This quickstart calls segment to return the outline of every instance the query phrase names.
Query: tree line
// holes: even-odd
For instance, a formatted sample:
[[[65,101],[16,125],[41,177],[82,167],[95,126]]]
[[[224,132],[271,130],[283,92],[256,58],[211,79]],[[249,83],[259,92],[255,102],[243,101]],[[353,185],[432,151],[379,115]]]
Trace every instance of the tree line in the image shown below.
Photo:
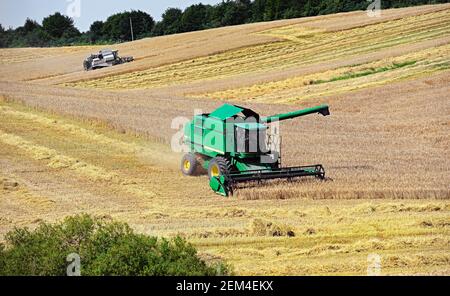
[[[212,28],[256,22],[312,16],[367,9],[370,2],[363,0],[227,0],[215,5],[205,5],[201,3],[192,5],[183,10],[176,8],[169,8],[164,12],[160,21],[156,22],[150,14],[142,11],[126,11],[112,15],[104,21],[96,21],[92,23],[89,30],[81,33],[74,25],[74,20],[58,12],[43,19],[41,24],[31,19],[27,19],[24,25],[15,29],[5,29],[0,23],[0,47],[37,47],[90,44],[107,44],[128,41],[132,39],[131,30],[132,25],[134,39],[194,31]],[[450,0],[381,0],[381,9],[393,8],[427,4],[448,3]]]

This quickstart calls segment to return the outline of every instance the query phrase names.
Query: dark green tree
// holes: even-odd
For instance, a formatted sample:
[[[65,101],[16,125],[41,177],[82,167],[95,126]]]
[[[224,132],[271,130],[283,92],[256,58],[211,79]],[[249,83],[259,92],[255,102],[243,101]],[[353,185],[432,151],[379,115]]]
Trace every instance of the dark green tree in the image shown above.
[[[152,30],[151,35],[154,36],[160,36],[164,35],[164,30],[163,25],[161,21],[157,21],[159,22],[156,22]]]
[[[91,25],[88,33],[90,41],[95,43],[95,42],[103,39],[104,37],[104,23],[101,21],[96,21],[91,24]]]
[[[251,4],[250,0],[238,0],[236,1],[229,1],[223,2],[224,9],[221,20],[221,24],[222,26],[242,24],[248,22],[251,10]]]
[[[48,46],[49,42],[51,38],[47,32],[45,32],[42,28],[38,28],[28,33],[25,37],[25,41],[27,46],[38,47],[43,47]]]
[[[183,13],[181,9],[175,8],[169,8],[163,13],[160,27],[161,25],[161,35],[164,35],[177,33],[181,32],[181,27],[182,17]]]
[[[22,44],[22,42],[24,46],[31,46],[26,44],[28,39],[32,39],[35,41],[36,38],[30,38],[28,37],[32,37],[27,35],[32,35],[35,37],[38,35],[35,31],[40,30],[43,28],[35,21],[28,18],[27,18],[24,25],[17,28],[16,28],[12,34],[14,35],[16,40],[14,42],[17,44]],[[40,46],[35,44],[37,42],[33,42],[33,46]]]
[[[7,46],[6,41],[5,39],[6,35],[5,31],[2,25],[0,23],[0,48],[3,48]]]
[[[192,5],[186,8],[183,13],[181,20],[181,31],[186,32],[200,30],[205,28],[207,23],[207,7],[200,3],[201,4]]]
[[[31,32],[32,32],[37,29],[41,29],[43,27],[34,20],[29,19],[31,18],[27,18],[25,23],[23,27],[23,33],[27,34]]]
[[[80,33],[74,26],[73,18],[72,20],[69,16],[65,16],[58,12],[47,17],[43,19],[42,26],[45,32],[47,32],[51,37],[56,38],[60,38],[64,36],[66,38],[75,37],[80,35]]]
[[[155,22],[152,16],[147,13],[137,10],[139,11],[131,11],[130,16],[132,23],[134,35],[134,39],[138,39],[151,36],[151,33],[155,24]]]
[[[267,0],[266,3],[263,19],[263,20],[268,21],[275,20],[278,13],[278,11],[277,0]]]
[[[205,18],[204,25],[205,28],[214,28],[223,26],[222,21],[223,16],[224,16],[227,5],[227,2],[223,1],[222,2],[217,4],[213,6],[210,5],[206,6]]]
[[[104,24],[103,31],[106,36],[110,39],[121,41],[128,41],[132,39],[131,32],[130,18],[132,22],[134,36],[136,39],[140,36],[149,36],[151,33],[155,23],[152,17],[148,14],[142,11],[138,11],[124,12],[115,14],[109,17]]]
[[[305,4],[304,10],[302,14],[302,16],[312,16],[319,15],[319,14],[321,11],[321,0],[307,0]]]
[[[266,7],[266,4],[267,0],[256,0],[252,2],[251,15],[252,15],[251,20],[253,22],[259,22],[264,20],[264,15]]]
[[[305,6],[306,0],[289,0],[288,3],[287,7],[284,8],[282,18],[288,19],[289,18],[294,18],[301,17]]]

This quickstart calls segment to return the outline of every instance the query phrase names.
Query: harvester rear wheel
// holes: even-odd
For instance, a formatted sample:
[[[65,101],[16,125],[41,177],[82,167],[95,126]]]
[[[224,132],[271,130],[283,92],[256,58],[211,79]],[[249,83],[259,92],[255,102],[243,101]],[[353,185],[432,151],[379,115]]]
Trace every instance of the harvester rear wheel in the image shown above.
[[[230,172],[232,167],[231,164],[226,158],[218,156],[218,157],[213,158],[209,163],[208,170],[208,175],[210,180],[213,177],[217,177],[221,175],[228,175]]]
[[[198,167],[199,163],[195,155],[191,153],[188,153],[183,156],[181,163],[181,170],[183,174],[189,176],[196,175],[198,170]]]

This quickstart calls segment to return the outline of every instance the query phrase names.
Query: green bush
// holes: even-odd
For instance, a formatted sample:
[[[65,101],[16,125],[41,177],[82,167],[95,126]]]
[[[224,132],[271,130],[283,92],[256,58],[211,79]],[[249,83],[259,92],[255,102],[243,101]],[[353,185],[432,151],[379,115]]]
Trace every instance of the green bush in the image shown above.
[[[103,219],[93,218],[87,214],[66,218],[62,223],[54,224],[41,223],[33,232],[25,228],[17,228],[8,233],[5,237],[6,244],[0,244],[0,275],[66,275],[68,265],[67,256],[73,252],[80,256],[81,275],[206,275],[229,274],[229,268],[221,262],[209,265],[199,258],[194,247],[181,238],[177,237],[170,240],[157,238],[135,233],[127,224]]]

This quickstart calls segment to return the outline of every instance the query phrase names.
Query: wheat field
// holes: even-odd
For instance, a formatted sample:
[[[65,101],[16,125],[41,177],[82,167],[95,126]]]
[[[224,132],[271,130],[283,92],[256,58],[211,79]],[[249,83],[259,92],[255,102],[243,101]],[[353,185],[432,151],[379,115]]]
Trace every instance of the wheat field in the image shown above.
[[[450,37],[450,9],[439,12],[416,16],[407,17],[402,19],[336,32],[328,32],[296,25],[260,32],[259,34],[281,38],[286,40],[246,48],[205,57],[198,58],[143,71],[139,71],[100,79],[95,79],[83,82],[65,84],[69,86],[91,87],[102,88],[122,88],[122,84],[129,88],[150,88],[190,82],[226,78],[230,76],[267,71],[282,70],[296,66],[336,60],[343,57],[348,58],[358,54],[375,52],[383,49],[408,43],[412,41],[417,42],[439,37]],[[420,28],[416,25],[420,23]]]
[[[35,49],[0,49],[0,138],[0,236],[17,226],[35,227],[41,221],[58,221],[66,216],[81,213],[110,217],[129,223],[136,231],[152,235],[183,236],[195,245],[205,261],[223,259],[232,265],[236,275],[367,275],[370,255],[380,256],[382,274],[408,274],[449,275],[450,201],[450,120],[450,51],[450,4],[384,10],[380,18],[368,18],[364,11],[238,26],[140,40],[117,45],[121,55],[135,55],[136,62],[90,72],[82,71],[82,58],[99,47],[82,47]],[[209,189],[207,176],[184,177],[179,170],[181,154],[171,151],[170,142],[177,130],[171,127],[172,119],[179,117],[191,118],[196,108],[208,113],[225,102],[234,103],[251,108],[264,116],[326,103],[330,105],[331,117],[313,115],[281,123],[282,145],[282,162],[284,166],[323,163],[329,179],[324,182],[312,179],[272,182],[258,186],[249,183],[229,198],[218,197]]]
[[[35,110],[13,103],[3,102],[0,106],[1,120],[0,147],[2,169],[1,174],[0,225],[2,234],[13,226],[33,226],[43,220],[56,221],[64,215],[83,212],[128,221],[139,232],[168,236],[181,235],[196,245],[204,257],[212,259],[223,258],[233,265],[237,274],[365,274],[368,254],[376,253],[382,256],[384,274],[403,274],[418,273],[447,274],[450,259],[448,255],[450,203],[446,200],[426,199],[410,200],[387,198],[370,200],[366,195],[359,199],[319,198],[288,196],[278,191],[276,195],[263,191],[264,198],[255,196],[255,192],[243,190],[237,197],[226,199],[215,196],[205,185],[205,176],[191,179],[188,186],[177,170],[177,158],[163,160],[152,152],[162,153],[165,149],[140,137],[118,133],[99,123],[82,122]],[[309,181],[315,186],[322,186],[316,181]]]

